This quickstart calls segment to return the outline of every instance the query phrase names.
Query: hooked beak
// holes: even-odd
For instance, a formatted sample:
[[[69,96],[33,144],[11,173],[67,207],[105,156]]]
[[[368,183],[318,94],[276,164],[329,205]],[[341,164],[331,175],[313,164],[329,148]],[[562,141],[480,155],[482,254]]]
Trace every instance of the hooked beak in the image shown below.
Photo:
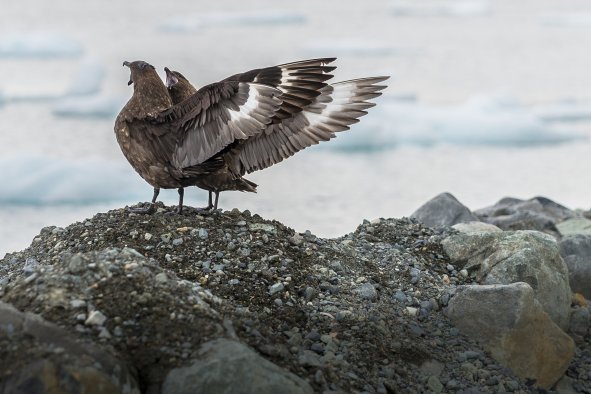
[[[124,66],[130,67],[131,63],[127,61],[124,61],[123,63],[123,67]],[[131,74],[130,76],[130,80],[128,82],[128,86],[132,84],[133,82],[131,78]]]
[[[167,66],[164,69],[166,73],[166,84],[167,88],[170,88],[178,83],[178,79]]]

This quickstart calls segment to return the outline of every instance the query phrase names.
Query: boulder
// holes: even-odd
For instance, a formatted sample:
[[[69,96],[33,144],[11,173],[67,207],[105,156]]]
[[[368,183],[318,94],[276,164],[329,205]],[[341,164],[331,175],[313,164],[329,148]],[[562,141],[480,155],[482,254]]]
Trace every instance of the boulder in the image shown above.
[[[591,235],[591,220],[587,218],[573,218],[564,221],[558,224],[557,228],[560,234],[563,236],[578,234],[582,234]]]
[[[466,207],[462,204],[450,193],[442,193],[427,202],[415,211],[411,216],[429,227],[451,226],[458,223],[476,221],[480,220]]]
[[[544,311],[534,296],[534,292],[529,284],[522,282],[506,285],[471,285],[458,287],[446,310],[447,315],[460,331],[481,343],[497,361],[508,367],[520,377],[535,380],[538,386],[547,389],[551,387],[562,377],[575,353],[574,341],[557,326]]]
[[[313,393],[312,389],[306,381],[259,356],[254,350],[239,342],[226,339],[218,339],[203,344],[198,351],[200,357],[196,359],[189,366],[171,370],[165,379],[162,389],[162,394],[217,393],[260,394],[289,393]]]
[[[559,237],[559,233],[556,224],[571,218],[578,217],[577,213],[555,202],[544,197],[535,197],[528,200],[507,197],[502,199],[494,205],[474,211],[474,213],[481,221],[493,224],[504,230],[538,230]]]
[[[139,393],[138,384],[125,364],[93,344],[77,342],[66,330],[45,320],[38,315],[30,313],[22,313],[9,304],[0,302],[0,348],[6,350],[0,361],[0,393],[26,393],[30,392],[49,393],[57,392],[56,387],[77,389],[67,392],[110,393]]]
[[[500,228],[496,226],[491,224],[478,221],[471,221],[473,222],[457,223],[451,227],[462,233],[470,234],[474,233],[489,232],[503,232]]]
[[[460,234],[453,235],[443,240],[441,245],[456,267],[464,268],[475,275],[481,284],[509,284],[517,282],[526,282],[533,288],[536,298],[555,323],[564,329],[568,327],[570,308],[571,292],[568,280],[568,272],[566,266],[559,253],[558,244],[552,236],[535,231],[514,231],[516,232]]]
[[[576,234],[564,237],[559,243],[560,253],[565,262],[568,269],[570,286],[573,292],[580,293],[588,299],[591,299],[591,235]]]

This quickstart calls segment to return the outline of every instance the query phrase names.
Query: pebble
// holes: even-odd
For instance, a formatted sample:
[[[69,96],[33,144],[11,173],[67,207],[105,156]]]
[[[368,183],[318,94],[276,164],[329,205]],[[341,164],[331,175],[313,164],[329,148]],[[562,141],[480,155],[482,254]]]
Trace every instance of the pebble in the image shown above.
[[[144,239],[147,241],[149,241],[153,238],[153,234],[149,233],[145,233],[144,235]]]
[[[161,241],[165,243],[169,243],[172,237],[173,236],[169,233],[165,233],[160,236]]]
[[[175,246],[178,246],[182,244],[183,244],[183,238],[176,238],[178,239],[174,239],[172,243],[174,247]]]
[[[316,290],[312,287],[309,286],[305,288],[304,297],[306,301],[310,301],[314,298],[316,294]]]
[[[71,307],[75,309],[81,308],[86,306],[86,301],[78,299],[73,299],[75,300],[71,300],[70,303]]]
[[[155,276],[155,280],[160,283],[167,283],[168,279],[166,273],[162,272]]]
[[[27,258],[24,266],[23,267],[22,271],[25,276],[32,274],[34,270],[38,267],[39,263],[36,259],[32,258]]]
[[[269,294],[272,295],[273,295],[284,290],[284,284],[280,282],[269,287]]]
[[[199,238],[204,240],[209,238],[208,237],[209,235],[207,230],[203,228],[201,228],[198,230],[198,234]]]
[[[428,379],[427,381],[427,385],[432,391],[436,393],[440,393],[443,389],[444,388],[442,384],[439,379],[435,376],[431,375]]]
[[[403,303],[407,302],[407,296],[403,291],[399,290],[397,290],[393,296],[393,298],[397,301],[401,303]]]
[[[277,306],[281,306],[283,305],[283,301],[279,298],[275,298],[277,299],[274,299],[274,304]]]
[[[356,289],[356,291],[360,296],[363,299],[370,300],[376,300],[378,295],[375,286],[369,283],[365,283],[360,286]]]
[[[240,283],[240,280],[235,278],[228,281],[229,286],[230,285],[236,285]]]
[[[95,310],[91,312],[90,313],[88,317],[84,323],[85,325],[89,325],[102,326],[108,318],[102,313],[98,310]]]

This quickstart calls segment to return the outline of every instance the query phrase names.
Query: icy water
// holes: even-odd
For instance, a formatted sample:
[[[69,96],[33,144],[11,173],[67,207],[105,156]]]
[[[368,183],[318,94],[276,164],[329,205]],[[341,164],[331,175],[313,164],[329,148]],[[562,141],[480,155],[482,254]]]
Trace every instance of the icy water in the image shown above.
[[[171,4],[154,1],[129,2],[24,0],[2,4],[0,18],[0,255],[27,246],[42,226],[68,224],[108,209],[150,199],[152,189],[133,172],[120,152],[113,134],[113,119],[131,93],[128,70],[121,67],[122,60],[146,60],[162,71],[164,65],[181,71],[198,86],[253,68],[313,57],[338,56],[335,80],[384,74],[393,75],[385,94],[360,124],[329,143],[305,151],[280,164],[248,177],[259,185],[258,194],[223,193],[219,204],[225,209],[237,207],[285,222],[299,231],[309,230],[321,236],[337,236],[350,231],[364,218],[406,216],[438,192],[449,191],[474,210],[506,196],[527,198],[542,194],[575,209],[591,206],[591,141],[591,5],[588,1],[512,0],[357,1],[241,2],[236,0],[219,2],[177,1]],[[187,191],[186,203],[196,206],[205,205],[206,193],[193,188]],[[176,191],[165,191],[161,195],[166,204],[176,204]]]

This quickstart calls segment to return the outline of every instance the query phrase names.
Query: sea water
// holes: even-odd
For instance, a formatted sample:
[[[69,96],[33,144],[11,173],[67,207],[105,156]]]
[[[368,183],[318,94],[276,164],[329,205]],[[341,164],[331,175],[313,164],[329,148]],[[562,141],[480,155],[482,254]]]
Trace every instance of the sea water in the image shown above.
[[[123,157],[113,135],[114,118],[133,90],[127,86],[129,70],[120,66],[124,60],[147,60],[163,75],[163,66],[183,72],[198,87],[248,69],[313,57],[338,56],[334,81],[374,75],[391,75],[388,89],[359,124],[333,141],[301,152],[280,164],[247,176],[259,186],[257,194],[222,192],[219,205],[226,210],[235,207],[281,221],[301,232],[308,229],[320,236],[338,236],[353,230],[365,218],[408,216],[425,201],[443,191],[449,191],[474,210],[490,204],[505,196],[527,198],[542,194],[572,208],[590,208],[591,55],[586,49],[591,43],[591,5],[584,1],[440,0],[411,1],[391,0],[354,1],[242,2],[235,0],[208,3],[185,0],[167,4],[155,1],[130,2],[22,0],[0,6],[0,254],[25,248],[44,225],[64,226],[99,212],[151,199],[152,188],[137,176]],[[185,202],[196,207],[206,205],[207,192],[189,187]],[[177,204],[175,189],[160,194],[165,204]]]

